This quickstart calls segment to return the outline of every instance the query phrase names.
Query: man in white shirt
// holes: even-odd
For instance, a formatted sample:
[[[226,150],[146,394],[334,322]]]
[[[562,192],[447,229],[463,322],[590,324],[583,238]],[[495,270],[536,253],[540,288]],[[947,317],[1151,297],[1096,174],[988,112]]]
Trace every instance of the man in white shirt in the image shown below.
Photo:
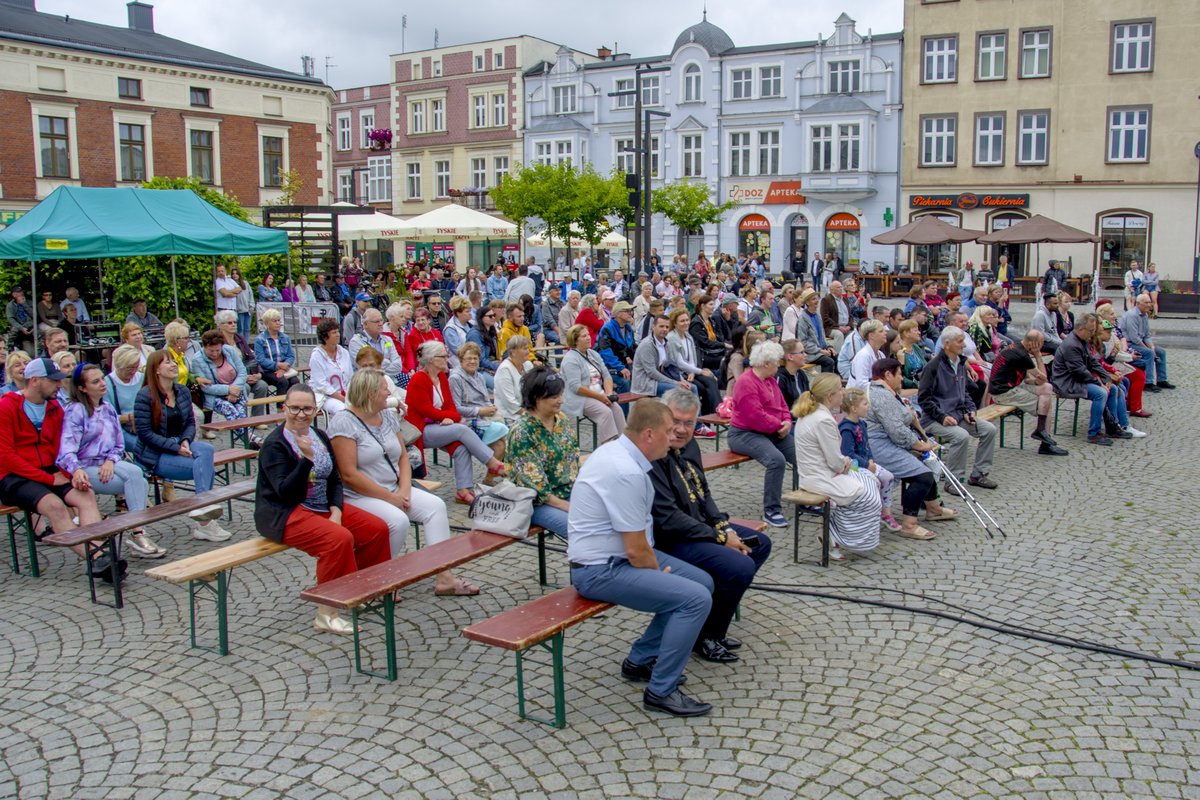
[[[384,324],[383,317],[377,309],[370,308],[362,314],[362,331],[351,338],[348,349],[352,360],[363,347],[368,346],[381,353],[383,360],[382,370],[394,380],[403,370],[402,361],[391,338],[382,335]]]
[[[643,399],[633,406],[623,435],[597,449],[583,465],[571,493],[568,523],[568,554],[572,584],[583,597],[654,613],[653,619],[622,664],[622,675],[629,680],[649,682],[643,696],[644,707],[678,716],[698,716],[710,713],[712,706],[685,695],[678,687],[684,680],[683,671],[712,605],[713,581],[705,571],[654,549],[652,510],[654,492],[650,478],[651,462],[667,456],[673,419],[670,409],[658,401]]]
[[[237,282],[227,276],[224,264],[218,264],[216,268],[216,276],[214,280],[215,307],[217,311],[226,310],[236,311],[236,298],[242,289]]]
[[[79,290],[75,287],[68,287],[65,291],[65,298],[60,304],[60,309],[68,305],[74,305],[77,312],[77,321],[82,322],[87,322],[91,320],[85,304],[80,297]]]
[[[519,300],[522,296],[527,295],[532,298],[536,298],[536,283],[529,275],[529,263],[534,262],[531,256],[525,264],[518,267],[518,275],[510,281],[505,293],[505,299],[506,303]]]

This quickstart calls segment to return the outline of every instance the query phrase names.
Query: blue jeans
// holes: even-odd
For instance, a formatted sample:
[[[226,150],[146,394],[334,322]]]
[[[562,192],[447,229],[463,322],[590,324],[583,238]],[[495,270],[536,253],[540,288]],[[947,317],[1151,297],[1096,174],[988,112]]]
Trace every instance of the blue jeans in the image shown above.
[[[567,532],[568,512],[547,504],[534,504],[531,520],[531,524],[542,527],[562,540],[567,541]]]
[[[1152,348],[1130,344],[1130,349],[1134,351],[1135,357],[1131,364],[1141,369],[1146,373],[1146,386],[1168,381],[1165,349],[1156,346]]]
[[[1120,419],[1116,407],[1120,398],[1120,391],[1108,391],[1095,384],[1087,384],[1088,399],[1091,403],[1088,433],[1089,437],[1104,435],[1104,413],[1107,409],[1114,419]]]
[[[192,457],[183,456],[178,454],[163,454],[159,458],[155,473],[166,480],[193,480],[196,493],[212,490],[214,475],[214,448],[210,443],[200,441],[190,443]]]
[[[251,318],[252,316],[250,312],[237,312],[237,332],[245,338],[249,337],[251,326]]]
[[[704,571],[672,556],[655,550],[659,570],[634,568],[625,557],[612,557],[604,564],[571,568],[571,581],[578,592],[586,598],[614,603],[635,610],[653,612],[655,616],[643,634],[632,646],[628,657],[633,664],[644,665],[657,658],[647,690],[659,695],[668,695],[674,692],[711,607],[714,582]],[[672,567],[670,574],[661,570],[668,566]]]

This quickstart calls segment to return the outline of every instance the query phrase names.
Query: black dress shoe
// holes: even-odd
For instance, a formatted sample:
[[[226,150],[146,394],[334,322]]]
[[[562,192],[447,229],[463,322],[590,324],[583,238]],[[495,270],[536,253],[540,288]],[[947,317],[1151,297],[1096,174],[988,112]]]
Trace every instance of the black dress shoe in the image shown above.
[[[1144,391],[1150,393],[1157,393],[1163,390],[1159,385],[1147,383],[1144,388]]]
[[[1038,440],[1043,443],[1049,445],[1055,445],[1058,443],[1044,430],[1036,431],[1031,435],[1031,438]]]
[[[698,701],[684,694],[677,689],[669,695],[658,695],[647,689],[643,695],[644,708],[662,711],[680,717],[689,717],[707,715],[711,710],[713,705]]]
[[[1065,456],[1069,454],[1067,450],[1055,444],[1048,444],[1043,442],[1040,446],[1038,452],[1039,455]]]
[[[1133,434],[1120,428],[1114,430],[1107,433],[1111,438],[1122,439],[1133,439]]]
[[[92,572],[92,577],[100,579],[109,584],[113,583],[110,558],[106,555],[99,557],[93,561]],[[126,575],[128,567],[128,562],[124,559],[120,559],[118,563],[118,570],[120,579],[124,579]]]
[[[703,659],[710,662],[719,663],[729,663],[738,661],[739,657],[725,648],[721,643],[713,639],[704,639],[697,643],[694,648],[694,652]]]
[[[1172,390],[1177,388],[1175,385],[1167,381],[1158,381],[1156,385],[1158,389],[1163,389]]]
[[[657,659],[652,659],[649,663],[642,665],[635,664],[626,657],[621,666],[621,673],[624,678],[631,681],[640,682],[646,682],[650,680]],[[677,685],[683,685],[686,681],[686,675],[681,675]]]
[[[742,642],[739,640],[731,636],[727,636],[718,641],[728,650],[734,650],[742,647]]]

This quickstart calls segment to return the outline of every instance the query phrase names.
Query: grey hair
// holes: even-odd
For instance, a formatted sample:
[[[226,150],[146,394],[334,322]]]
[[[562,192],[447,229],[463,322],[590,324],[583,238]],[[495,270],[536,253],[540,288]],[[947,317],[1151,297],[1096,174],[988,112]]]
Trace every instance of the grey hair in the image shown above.
[[[770,341],[763,341],[753,346],[750,353],[750,363],[751,367],[756,367],[765,366],[771,364],[779,364],[785,356],[782,347],[777,343]]]
[[[214,315],[214,322],[218,325],[222,324],[225,322],[237,322],[237,315],[235,311],[227,309],[223,309],[217,311]]]
[[[506,342],[506,349],[505,356],[509,355],[515,349],[529,349],[533,346],[531,341],[528,337],[518,334],[510,337]]]
[[[883,328],[883,323],[875,319],[867,319],[862,322],[859,327],[858,330],[859,335],[865,340],[869,334],[874,332]]]
[[[952,339],[965,339],[965,333],[962,329],[955,326],[947,326],[942,332],[941,337],[943,340]]]
[[[377,317],[381,323],[383,320],[383,316],[376,308],[372,307],[367,309],[362,315],[364,323],[369,316],[373,319]]]
[[[677,387],[666,392],[660,399],[666,405],[684,412],[689,413],[696,411],[700,408],[700,399],[689,390]]]
[[[272,322],[278,320],[282,320],[282,314],[278,309],[274,308],[266,309],[262,314],[262,319],[264,323]]]
[[[571,297],[582,298],[582,294],[577,290],[572,290],[568,292],[567,299],[569,303]]]
[[[418,349],[418,358],[419,366],[423,368],[436,357],[442,354],[443,351],[448,352],[444,344],[439,341],[428,341],[421,344]]]

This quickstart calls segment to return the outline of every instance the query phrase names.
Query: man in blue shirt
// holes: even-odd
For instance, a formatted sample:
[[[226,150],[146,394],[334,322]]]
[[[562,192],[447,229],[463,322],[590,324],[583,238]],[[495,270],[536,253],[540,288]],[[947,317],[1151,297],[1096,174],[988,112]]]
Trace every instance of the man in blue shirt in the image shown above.
[[[683,670],[712,607],[713,580],[701,569],[654,549],[652,514],[654,491],[650,478],[651,462],[667,456],[673,419],[669,408],[656,400],[644,399],[634,405],[622,436],[598,448],[584,464],[572,489],[568,522],[568,554],[572,584],[582,596],[654,613],[653,619],[622,664],[622,676],[633,681],[649,680],[643,696],[644,707],[679,716],[698,716],[710,713],[712,706],[685,695],[679,688],[684,679]]]
[[[628,392],[632,375],[632,365],[637,343],[632,325],[633,305],[623,301],[614,305],[614,317],[603,325],[598,335],[594,348],[600,354],[613,378],[615,388],[618,394]]]

